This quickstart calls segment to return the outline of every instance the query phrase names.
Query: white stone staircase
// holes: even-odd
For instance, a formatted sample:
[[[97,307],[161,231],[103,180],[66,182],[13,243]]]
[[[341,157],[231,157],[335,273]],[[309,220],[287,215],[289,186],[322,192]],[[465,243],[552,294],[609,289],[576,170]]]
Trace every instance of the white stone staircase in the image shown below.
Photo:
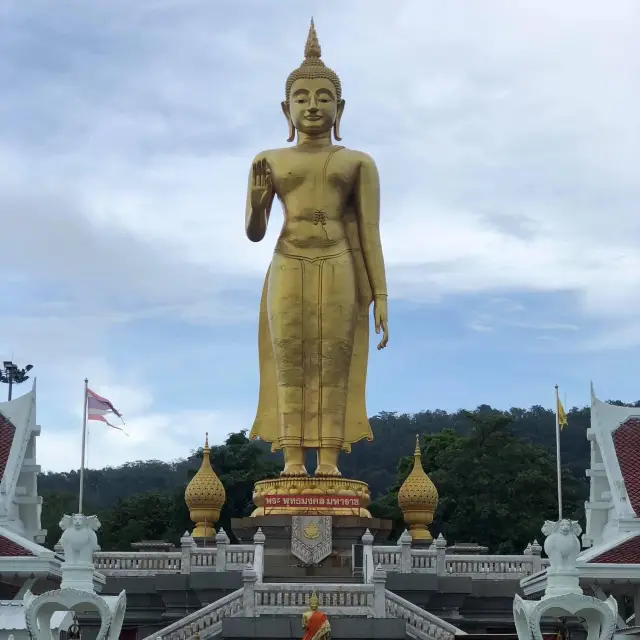
[[[255,571],[249,570],[243,572],[244,586],[236,591],[188,616],[149,636],[145,640],[192,640],[197,636],[201,640],[205,640],[219,635],[222,629],[222,621],[225,617],[300,616],[307,610],[310,596],[315,591],[318,597],[320,609],[329,616],[347,616],[351,618],[399,618],[405,620],[407,636],[419,640],[452,640],[457,635],[466,635],[463,631],[402,598],[385,588],[386,574],[379,568],[374,572],[372,583],[358,584],[261,583]]]
[[[244,589],[243,587],[179,620],[158,632],[154,633],[145,640],[190,640],[197,635],[202,640],[214,637],[220,633],[223,619],[229,617],[243,615],[244,599]]]

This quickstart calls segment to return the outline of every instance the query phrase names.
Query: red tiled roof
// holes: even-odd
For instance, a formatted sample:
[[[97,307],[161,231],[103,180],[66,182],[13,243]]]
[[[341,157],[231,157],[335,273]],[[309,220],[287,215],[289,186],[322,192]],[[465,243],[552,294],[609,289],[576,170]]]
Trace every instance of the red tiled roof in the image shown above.
[[[15,426],[6,418],[0,412],[0,480],[4,475],[5,469],[7,464],[11,448],[15,434]]]
[[[640,564],[640,534],[632,539],[628,540],[590,560],[589,563],[616,564]]]
[[[640,417],[630,417],[612,433],[612,437],[628,497],[634,511],[640,518]]]
[[[9,539],[0,535],[0,557],[15,557],[36,556],[32,551],[21,546]]]

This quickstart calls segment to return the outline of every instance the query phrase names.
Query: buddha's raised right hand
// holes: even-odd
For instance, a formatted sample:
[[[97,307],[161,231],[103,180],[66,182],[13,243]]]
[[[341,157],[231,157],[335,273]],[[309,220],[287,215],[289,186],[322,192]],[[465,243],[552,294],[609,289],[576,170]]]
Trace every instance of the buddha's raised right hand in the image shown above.
[[[254,211],[264,211],[268,206],[273,196],[273,188],[271,176],[271,170],[265,158],[254,162],[252,169],[252,182],[250,192],[251,206]]]

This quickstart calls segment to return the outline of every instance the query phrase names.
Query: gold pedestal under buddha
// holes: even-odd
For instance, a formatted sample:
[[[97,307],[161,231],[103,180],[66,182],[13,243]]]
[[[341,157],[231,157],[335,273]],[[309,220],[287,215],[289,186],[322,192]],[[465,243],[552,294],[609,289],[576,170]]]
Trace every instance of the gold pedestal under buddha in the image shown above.
[[[251,516],[274,515],[317,515],[352,516],[370,518],[371,515],[367,508],[371,502],[368,484],[363,482],[339,477],[310,476],[312,477],[283,477],[257,482],[254,487],[253,498],[256,509],[252,512]]]
[[[368,516],[369,490],[365,483],[342,478],[337,465],[340,451],[350,451],[352,443],[373,438],[365,406],[365,395],[371,303],[376,333],[381,334],[378,350],[385,348],[388,340],[386,275],[379,229],[380,208],[379,177],[375,161],[365,153],[340,146],[340,125],[345,106],[340,78],[321,61],[321,49],[312,20],[301,65],[292,72],[285,83],[285,99],[281,105],[288,127],[288,140],[296,145],[261,152],[255,157],[250,170],[246,210],[246,234],[253,243],[263,240],[275,197],[283,206],[284,222],[264,284],[260,307],[258,331],[260,386],[257,414],[249,437],[271,442],[273,450],[282,450],[285,466],[280,479],[257,482],[254,493],[255,516],[270,513],[352,515]],[[318,465],[312,478],[305,468],[305,451],[317,450]]]

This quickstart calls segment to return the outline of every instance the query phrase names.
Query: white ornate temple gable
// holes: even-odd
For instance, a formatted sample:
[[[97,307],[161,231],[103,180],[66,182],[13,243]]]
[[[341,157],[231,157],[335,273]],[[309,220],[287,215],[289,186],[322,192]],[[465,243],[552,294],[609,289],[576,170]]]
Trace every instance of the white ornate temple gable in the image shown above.
[[[591,448],[591,464],[587,474],[590,478],[590,495],[586,507],[586,531],[582,541],[585,547],[595,547],[592,552],[579,557],[579,562],[620,544],[640,533],[640,458],[633,459],[634,444],[640,447],[640,408],[615,406],[597,399],[592,383],[591,388],[591,428],[586,432]]]
[[[602,402],[596,397],[592,384],[591,389],[591,425],[587,432],[591,450],[591,463],[586,475],[590,478],[590,496],[586,505],[586,531],[582,541],[587,548],[578,554],[576,563],[582,586],[604,601],[612,591],[618,598],[629,597],[633,603],[634,614],[626,624],[634,624],[640,614],[640,488],[640,408],[618,406]],[[521,579],[520,585],[525,595],[532,596],[541,592],[548,584],[546,570]],[[620,615],[617,626],[624,628],[625,622]]]
[[[41,529],[42,498],[38,496],[37,477],[40,470],[36,460],[36,439],[40,434],[40,426],[36,424],[36,383],[35,379],[31,391],[11,401],[0,403],[0,468],[2,475],[0,486],[0,525],[13,531],[33,542],[43,543],[47,532]]]
[[[93,554],[99,548],[96,532],[100,526],[97,517],[78,514],[70,516],[65,515],[59,524],[63,532],[60,543],[64,551],[64,561],[61,568],[62,578],[60,589],[49,591],[37,596],[27,590],[24,596],[26,626],[33,640],[52,640],[50,628],[54,612],[96,610],[101,621],[96,640],[118,640],[124,619],[126,607],[126,595],[124,590],[117,596],[102,596],[96,593],[94,586],[94,573]]]
[[[514,598],[513,611],[517,634],[520,640],[543,640],[542,630],[543,618],[577,618],[587,631],[587,640],[611,640],[615,632],[618,615],[617,601],[611,596],[606,600],[584,595],[579,583],[579,572],[575,565],[580,548],[579,536],[582,529],[577,522],[564,519],[557,522],[547,521],[541,531],[547,536],[544,547],[551,563],[547,571],[547,585],[542,599],[538,601],[523,600],[518,594]]]

